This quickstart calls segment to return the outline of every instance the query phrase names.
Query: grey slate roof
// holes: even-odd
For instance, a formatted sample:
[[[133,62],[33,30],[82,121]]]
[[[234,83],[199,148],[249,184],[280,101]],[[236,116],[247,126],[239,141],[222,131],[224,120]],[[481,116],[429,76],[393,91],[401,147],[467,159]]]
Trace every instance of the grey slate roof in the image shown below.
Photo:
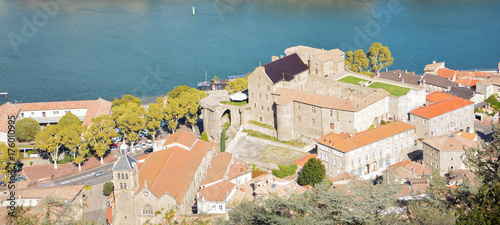
[[[392,71],[380,72],[379,73],[379,77],[381,78],[395,81],[419,86],[419,82],[422,77],[422,76],[406,73],[402,70],[390,70]]]
[[[424,74],[421,80],[423,83],[432,85],[440,87],[445,88],[451,87],[458,86],[458,84],[452,81],[442,77],[436,75],[428,74]]]
[[[283,79],[289,81],[293,79],[295,75],[301,73],[309,68],[300,58],[296,53],[285,57],[274,61],[264,65],[264,68],[267,75],[274,84]]]
[[[121,156],[117,162],[115,164],[112,170],[133,170],[134,166],[133,167],[132,163],[136,163],[137,161],[130,156],[128,155],[124,156]]]
[[[461,98],[463,98],[469,100],[474,96],[474,91],[466,87],[451,87],[449,91],[446,91],[444,92]]]

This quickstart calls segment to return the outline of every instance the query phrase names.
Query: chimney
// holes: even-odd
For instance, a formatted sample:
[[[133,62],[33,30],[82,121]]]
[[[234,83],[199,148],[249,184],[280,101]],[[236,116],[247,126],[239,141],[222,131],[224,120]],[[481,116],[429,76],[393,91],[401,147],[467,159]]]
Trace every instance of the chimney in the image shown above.
[[[497,73],[500,73],[500,63],[499,61],[498,66]]]
[[[283,55],[280,55],[280,58],[283,58]]]
[[[436,61],[434,59],[433,64],[436,64]]]
[[[377,77],[380,77],[380,73],[378,71],[376,74]],[[500,67],[500,62],[499,64],[499,69]]]
[[[401,78],[401,73],[398,73],[398,77]]]
[[[405,72],[406,73],[408,73],[406,69]]]
[[[277,60],[280,58],[277,56],[272,56],[272,62]]]

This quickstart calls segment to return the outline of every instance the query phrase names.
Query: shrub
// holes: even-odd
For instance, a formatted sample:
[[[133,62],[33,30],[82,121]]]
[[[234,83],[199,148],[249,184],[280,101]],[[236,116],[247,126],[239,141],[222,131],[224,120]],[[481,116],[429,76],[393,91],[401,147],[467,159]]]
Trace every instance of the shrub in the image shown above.
[[[282,165],[278,165],[279,169],[276,169],[272,170],[272,174],[277,177],[279,178],[283,178],[295,174],[296,171],[298,167],[296,164],[291,164],[290,166]]]
[[[32,161],[30,161],[30,165],[33,165],[35,163]]]
[[[257,169],[256,169],[252,171],[252,178],[255,178],[265,174],[269,174],[269,173],[263,170]]]
[[[267,129],[274,130],[276,129],[272,126],[268,124],[263,123],[256,121],[252,120],[250,121],[249,122],[249,123],[262,127]]]
[[[93,187],[87,184],[85,184],[83,188],[85,190],[91,190],[92,188]]]
[[[203,132],[201,137],[201,141],[202,140],[209,142],[208,135],[207,136],[206,132]]]
[[[24,118],[20,120],[15,124],[15,131],[16,138],[20,141],[29,141],[33,140],[38,132],[40,132],[41,128],[37,121],[31,118]]]
[[[103,187],[103,194],[106,196],[108,196],[113,192],[114,188],[113,182],[109,181],[105,183]]]

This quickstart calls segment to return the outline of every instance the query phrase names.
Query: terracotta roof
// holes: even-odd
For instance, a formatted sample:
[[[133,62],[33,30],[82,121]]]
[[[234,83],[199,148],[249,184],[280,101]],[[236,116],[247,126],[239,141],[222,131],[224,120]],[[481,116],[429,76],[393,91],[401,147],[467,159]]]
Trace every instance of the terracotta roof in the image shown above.
[[[378,77],[385,79],[391,80],[404,83],[415,85],[419,85],[422,76],[406,73],[402,70],[390,70],[392,71],[380,72],[379,73]]]
[[[228,181],[229,180],[240,176],[244,174],[249,173],[252,171],[250,167],[247,164],[240,160],[235,158],[234,163],[233,162],[230,166],[229,172],[227,176]]]
[[[397,178],[417,178],[418,176],[427,175],[431,174],[432,173],[423,166],[422,165],[412,161],[406,160],[403,161],[399,162],[388,167],[387,170],[392,171],[392,174]]]
[[[307,155],[299,159],[292,164],[295,164],[301,167],[304,167],[304,164],[311,158],[317,158],[317,154],[311,154]]]
[[[235,189],[236,185],[227,181],[223,181],[216,184],[203,188],[199,191],[199,199],[201,199],[205,201],[224,201],[228,200],[227,198],[231,192]]]
[[[11,103],[8,102],[0,106],[0,131],[3,132],[7,133],[9,130],[8,125],[9,127],[9,116],[15,116],[17,119],[17,117],[19,114],[21,108]]]
[[[450,80],[454,80],[455,79],[458,72],[458,71],[453,70],[446,68],[442,68],[437,71],[437,75],[441,77],[446,78]]]
[[[98,117],[104,115],[110,115],[111,112],[112,102],[100,98],[90,103],[87,109],[87,111],[84,119],[82,123],[82,125],[87,125],[93,123],[91,122],[92,118]]]
[[[446,100],[455,98],[455,96],[447,93],[441,92],[436,92],[426,95],[426,101],[434,103],[444,101]]]
[[[479,80],[471,79],[456,79],[455,82],[460,85],[466,87],[471,87],[476,85]]]
[[[83,188],[84,185],[67,185],[63,186],[43,187],[32,187],[20,189],[16,189],[15,195],[16,199],[20,197],[25,198],[44,198],[50,196],[70,200],[74,199],[80,192]],[[10,195],[5,195],[0,198],[5,201]]]
[[[424,69],[424,71],[433,71],[440,67],[441,66],[443,66],[445,62],[438,62],[440,63],[427,64]]]
[[[231,162],[232,158],[232,153],[224,152],[220,153],[218,153],[217,156],[214,156],[211,162],[210,167],[207,171],[207,176],[206,174],[205,180],[202,181],[201,185],[204,185],[212,183],[221,180],[223,180],[226,173]]]
[[[293,79],[295,75],[296,75],[308,69],[308,67],[300,58],[296,53],[293,54],[274,61],[267,64],[263,65],[266,75],[269,77],[273,84],[284,79],[288,81]]]
[[[429,84],[435,86],[446,88],[454,86],[457,86],[458,84],[452,81],[442,77],[436,75],[428,74],[424,74],[424,75],[422,78],[421,83]]]
[[[171,145],[169,144],[177,143],[189,148],[195,143],[198,138],[197,137],[197,136],[189,132],[185,131],[180,131],[173,134],[169,135],[163,145],[164,146]],[[157,141],[161,140],[163,139],[159,139]]]
[[[343,152],[347,152],[386,138],[395,135],[415,128],[415,126],[402,122],[398,121],[385,125],[358,133],[351,137],[347,137],[335,133],[331,133],[317,140],[318,143],[328,146],[332,147]]]
[[[20,107],[21,107],[21,111],[31,111],[52,110],[77,109],[84,109],[88,108],[91,103],[95,101],[96,100],[86,100],[82,101],[67,101],[49,102],[45,102],[25,103],[21,103],[15,104]]]
[[[112,208],[110,205],[107,209],[106,217],[109,224],[112,224]]]
[[[414,110],[410,112],[412,114],[429,119],[460,108],[464,107],[468,105],[474,104],[474,102],[461,98],[453,96],[455,98],[446,99],[448,100],[441,101],[431,104],[428,106],[424,106]]]
[[[291,103],[292,101],[304,103],[320,107],[334,109],[338,109],[348,111],[358,111],[390,95],[388,92],[382,89],[373,89],[373,92],[368,92],[358,97],[354,97],[350,99],[339,98],[337,97],[317,94],[304,91],[289,89],[280,87],[275,90],[273,94],[280,96],[275,99],[275,103],[281,105],[285,105]]]
[[[202,140],[197,140],[193,147],[189,150],[187,150],[178,146],[171,147],[164,150],[152,152],[138,171],[139,188],[136,194],[146,186],[158,197],[160,197],[167,193],[174,197],[178,205],[182,200],[194,178],[197,170],[206,154],[213,148],[213,144]],[[191,137],[178,138],[179,141],[187,140],[191,140],[196,137],[196,135],[186,132],[180,136],[186,135]],[[170,136],[176,136],[178,132]]]
[[[353,174],[346,172],[345,172],[341,174],[336,177],[330,178],[330,181],[332,181],[332,183],[339,182],[339,181],[352,180],[357,178],[357,176]]]
[[[314,58],[316,58],[323,62],[332,60],[335,62],[340,62],[344,60],[344,57],[345,53],[339,49],[333,49],[320,54],[319,54]]]
[[[453,132],[454,135],[460,136],[468,139],[473,141],[477,141],[477,139],[478,135],[475,133],[471,133],[459,131]]]
[[[442,135],[440,136],[435,136],[424,140],[423,142],[428,145],[440,151],[448,151],[463,150],[464,148],[468,148],[476,146],[480,143],[470,140],[464,137],[455,135]]]

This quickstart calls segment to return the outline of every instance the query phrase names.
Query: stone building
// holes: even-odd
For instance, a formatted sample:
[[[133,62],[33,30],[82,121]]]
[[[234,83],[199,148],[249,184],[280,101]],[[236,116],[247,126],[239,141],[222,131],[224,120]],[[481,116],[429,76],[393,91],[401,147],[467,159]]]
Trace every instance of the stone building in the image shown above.
[[[441,69],[445,68],[445,62],[440,62],[438,63],[435,61],[434,60],[432,64],[428,64],[424,67],[424,71],[425,73],[437,75],[437,72]]]
[[[451,87],[458,86],[458,84],[450,80],[436,75],[430,74],[424,74],[420,82],[421,86],[428,90],[428,93],[430,93],[449,90]]]
[[[474,102],[448,94],[441,92],[437,92],[426,96],[426,98],[429,105],[421,107],[410,112],[408,122],[416,127],[417,137],[422,138],[427,138],[447,134],[453,131],[457,131],[474,132]]]
[[[432,137],[427,139],[423,141],[423,154],[424,166],[429,170],[437,169],[441,175],[443,175],[452,171],[463,169],[468,169],[463,161],[464,149],[465,149],[477,146],[480,142],[473,141],[461,136],[451,134],[447,135],[444,135]]]
[[[322,161],[328,173],[333,177],[335,177],[345,172],[357,175],[361,178],[371,177],[381,172],[390,165],[408,159],[407,154],[413,151],[415,147],[415,127],[406,123],[397,121],[386,125],[360,132],[355,134],[343,133],[331,133],[317,140],[317,146],[318,156]]]
[[[319,138],[331,132],[339,133],[343,132],[356,133],[367,129],[371,126],[379,124],[383,120],[406,120],[408,111],[415,109],[425,103],[425,90],[421,87],[413,84],[386,80],[389,83],[411,88],[406,95],[398,97],[390,95],[386,90],[370,88],[336,81],[341,77],[355,74],[345,69],[344,53],[338,49],[326,50],[302,46],[297,46],[285,49],[286,57],[274,57],[272,62],[256,68],[248,77],[248,94],[251,111],[250,120],[256,121],[274,126],[278,139],[287,141],[298,139],[308,142],[314,142]],[[412,75],[407,82],[412,82],[417,78]]]
[[[115,204],[112,221],[117,224],[143,224],[147,221],[154,223],[159,223],[163,214],[171,209],[175,210],[177,215],[191,214],[196,195],[214,154],[213,144],[199,139],[193,134],[184,131],[180,131],[160,140],[162,144],[159,149],[145,156],[139,162],[128,156],[122,156],[113,167],[113,180],[115,187]],[[161,215],[155,215],[156,211],[162,211]]]

